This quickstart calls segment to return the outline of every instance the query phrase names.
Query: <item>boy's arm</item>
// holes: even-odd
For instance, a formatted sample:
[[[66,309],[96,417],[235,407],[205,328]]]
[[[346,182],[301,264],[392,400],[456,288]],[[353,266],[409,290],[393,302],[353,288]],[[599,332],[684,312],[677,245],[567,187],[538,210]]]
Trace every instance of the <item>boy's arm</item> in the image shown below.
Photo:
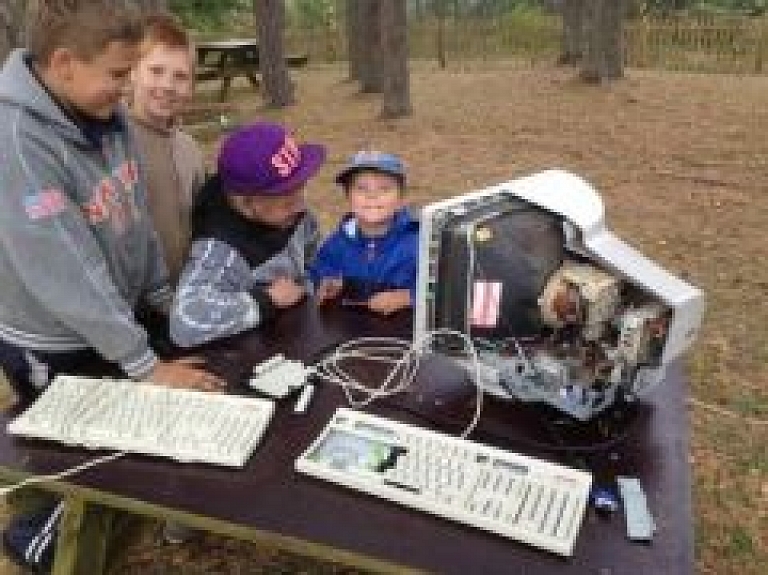
[[[173,300],[174,294],[170,284],[168,268],[165,262],[163,250],[156,233],[153,229],[152,238],[149,247],[150,252],[149,257],[152,264],[150,271],[150,276],[147,283],[148,287],[145,297],[147,303],[154,309],[165,315],[169,314]]]
[[[130,377],[141,378],[148,374],[156,363],[155,355],[148,345],[146,331],[134,320],[133,311],[115,286],[102,252],[78,205],[71,201],[66,191],[69,182],[61,166],[58,151],[41,142],[15,140],[0,170],[4,201],[0,216],[0,244],[10,267],[5,273],[12,273],[43,309],[59,322],[78,334],[94,349],[108,360],[118,363]]]
[[[202,239],[194,242],[191,248],[189,259],[183,271],[172,309],[170,321],[171,337],[177,345],[184,347],[199,345],[213,340],[242,332],[257,326],[273,316],[276,308],[264,288],[254,285],[250,267],[238,253],[227,244],[214,239]]]
[[[309,267],[309,271],[310,277],[314,285],[318,286],[321,281],[326,278],[342,278],[342,268],[341,261],[335,236],[330,236],[319,247]]]
[[[365,304],[370,310],[387,315],[403,309],[411,307],[413,303],[411,296],[411,292],[407,289],[396,289],[379,292],[373,295]]]

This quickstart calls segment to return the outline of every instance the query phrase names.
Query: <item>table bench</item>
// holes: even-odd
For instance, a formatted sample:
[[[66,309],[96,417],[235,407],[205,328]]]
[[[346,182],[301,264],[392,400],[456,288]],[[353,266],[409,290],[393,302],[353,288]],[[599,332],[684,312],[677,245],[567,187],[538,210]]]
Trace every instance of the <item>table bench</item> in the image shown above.
[[[196,75],[197,81],[208,81],[217,80],[221,82],[219,97],[221,102],[227,98],[233,79],[239,76],[247,77],[252,86],[258,86],[260,65],[259,56],[259,45],[257,39],[232,39],[227,40],[200,42],[196,45],[198,60]],[[309,60],[308,54],[292,54],[285,57],[286,63],[289,67],[298,68],[306,66]]]

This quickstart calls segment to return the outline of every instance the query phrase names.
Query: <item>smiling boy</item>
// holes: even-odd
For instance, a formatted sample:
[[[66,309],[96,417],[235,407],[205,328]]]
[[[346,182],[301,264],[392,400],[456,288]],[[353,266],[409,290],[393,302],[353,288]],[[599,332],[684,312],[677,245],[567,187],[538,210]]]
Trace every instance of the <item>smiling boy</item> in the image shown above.
[[[208,181],[194,210],[192,219],[193,241],[187,263],[182,273],[171,315],[170,330],[175,344],[184,347],[195,346],[261,326],[275,316],[278,311],[296,305],[311,291],[305,266],[315,252],[317,227],[315,218],[305,203],[304,187],[325,162],[326,151],[323,145],[297,142],[292,132],[283,125],[270,122],[256,122],[233,131],[223,140],[217,161],[218,172]]]
[[[59,372],[77,373],[116,372],[134,378],[208,389],[218,386],[217,378],[190,365],[160,360],[151,348],[146,330],[133,315],[140,301],[166,311],[172,298],[167,271],[147,210],[145,182],[133,140],[129,136],[120,106],[143,34],[143,19],[111,3],[90,2],[68,12],[41,4],[29,21],[28,49],[12,52],[0,74],[0,177],[4,203],[0,215],[0,363],[22,400],[32,400]]]
[[[403,197],[406,184],[406,173],[404,163],[396,155],[375,151],[360,151],[355,154],[337,176],[336,181],[343,187],[350,211],[342,220],[337,230],[323,243],[310,267],[311,277],[316,286],[316,300],[321,304],[341,296],[346,303],[360,306],[385,315],[411,307],[415,296],[418,264],[418,247],[419,227],[404,205]]]
[[[147,21],[145,36],[140,45],[140,58],[131,75],[131,117],[141,153],[147,184],[149,211],[158,234],[173,285],[177,283],[190,241],[190,212],[195,199],[204,182],[205,172],[202,150],[194,139],[180,128],[180,118],[193,93],[195,62],[194,47],[183,27],[169,15],[158,14]]]

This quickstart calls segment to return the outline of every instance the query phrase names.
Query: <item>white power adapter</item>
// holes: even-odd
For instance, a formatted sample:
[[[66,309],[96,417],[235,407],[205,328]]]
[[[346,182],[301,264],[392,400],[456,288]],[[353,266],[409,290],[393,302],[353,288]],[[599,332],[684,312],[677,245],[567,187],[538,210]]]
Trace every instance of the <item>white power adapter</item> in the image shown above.
[[[249,380],[249,387],[255,390],[277,399],[283,398],[293,391],[304,386],[307,378],[313,370],[307,367],[300,361],[286,359],[282,354],[278,354],[253,367],[253,375]]]

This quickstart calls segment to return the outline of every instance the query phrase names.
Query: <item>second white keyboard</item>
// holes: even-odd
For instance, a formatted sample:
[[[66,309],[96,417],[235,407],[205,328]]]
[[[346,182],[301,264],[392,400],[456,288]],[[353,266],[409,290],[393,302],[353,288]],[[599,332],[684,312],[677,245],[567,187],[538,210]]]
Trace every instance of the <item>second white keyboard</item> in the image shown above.
[[[563,555],[571,555],[586,508],[592,477],[586,472],[513,453],[467,440],[345,408],[339,408],[319,437],[296,461],[296,469],[300,472],[479,528]]]
[[[255,449],[270,422],[274,409],[274,402],[265,399],[178,389],[148,383],[72,376],[58,376],[28,410],[7,425],[10,434],[49,440],[92,448],[110,449],[166,457],[185,462],[201,462],[227,466],[242,467]]]

